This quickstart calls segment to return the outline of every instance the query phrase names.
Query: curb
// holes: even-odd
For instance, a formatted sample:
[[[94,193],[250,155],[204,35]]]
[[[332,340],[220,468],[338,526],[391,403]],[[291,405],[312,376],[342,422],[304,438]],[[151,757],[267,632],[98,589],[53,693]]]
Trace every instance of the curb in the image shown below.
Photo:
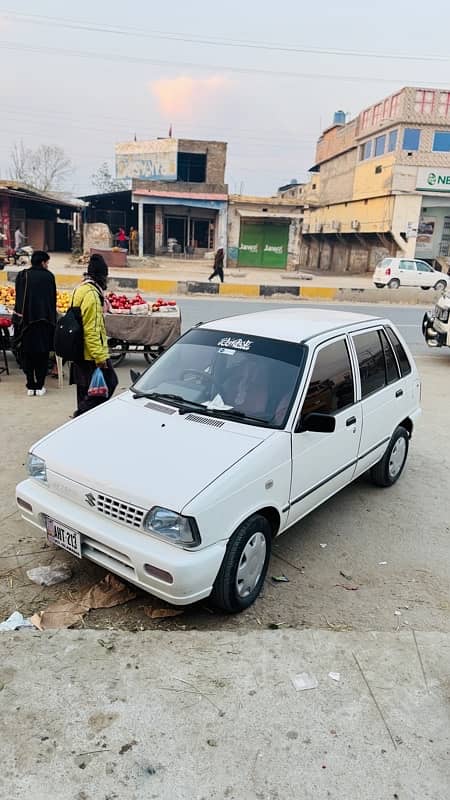
[[[339,301],[344,302],[396,304],[425,305],[434,303],[437,293],[432,290],[426,291],[420,289],[402,288],[395,290],[390,289],[338,287],[286,285],[221,283],[138,278],[120,276],[110,276],[110,288],[143,292],[147,294],[164,295],[203,295],[242,298],[294,298],[305,301]],[[70,289],[80,283],[80,275],[61,274],[55,273],[57,289]],[[0,271],[0,284],[15,281],[16,271]]]

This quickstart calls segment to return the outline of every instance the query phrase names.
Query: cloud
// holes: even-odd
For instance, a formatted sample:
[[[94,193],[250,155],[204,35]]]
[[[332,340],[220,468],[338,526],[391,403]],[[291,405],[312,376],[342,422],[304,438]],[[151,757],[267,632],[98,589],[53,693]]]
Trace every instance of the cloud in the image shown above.
[[[230,81],[223,76],[218,75],[205,78],[194,78],[182,75],[172,79],[162,79],[151,82],[150,89],[157,100],[161,114],[171,120],[179,118],[191,118],[200,114],[218,100],[228,88]]]

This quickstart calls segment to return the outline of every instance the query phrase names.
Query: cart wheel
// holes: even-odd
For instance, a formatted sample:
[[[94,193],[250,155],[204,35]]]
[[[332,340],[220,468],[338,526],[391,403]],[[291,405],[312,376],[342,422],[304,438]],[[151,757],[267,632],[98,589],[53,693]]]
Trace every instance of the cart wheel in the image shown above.
[[[120,340],[110,339],[108,341],[109,353],[109,357],[114,368],[121,365],[125,359],[127,354],[128,348],[126,343]]]

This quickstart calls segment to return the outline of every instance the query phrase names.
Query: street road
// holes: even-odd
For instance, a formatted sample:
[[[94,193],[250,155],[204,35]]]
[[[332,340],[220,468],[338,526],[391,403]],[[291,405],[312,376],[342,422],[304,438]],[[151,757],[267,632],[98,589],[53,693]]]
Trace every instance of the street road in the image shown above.
[[[326,311],[335,310],[366,314],[390,319],[399,329],[410,347],[414,355],[429,355],[433,357],[441,357],[445,351],[429,349],[423,339],[421,331],[421,323],[425,309],[412,306],[381,305],[377,304],[363,305],[354,303],[346,305],[341,303],[318,305],[309,303],[305,305],[294,301],[281,303],[260,301],[231,299],[227,300],[211,298],[181,299],[178,301],[182,311],[183,325],[183,331],[199,322],[206,322],[223,317],[279,308],[292,308],[294,304],[299,307],[316,308],[321,308]]]

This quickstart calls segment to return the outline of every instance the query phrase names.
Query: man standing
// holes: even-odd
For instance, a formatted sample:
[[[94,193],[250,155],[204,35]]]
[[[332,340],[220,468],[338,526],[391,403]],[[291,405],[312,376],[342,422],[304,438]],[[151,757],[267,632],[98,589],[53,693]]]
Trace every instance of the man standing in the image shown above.
[[[84,282],[73,292],[72,305],[80,308],[82,321],[84,344],[84,360],[71,366],[70,383],[77,385],[77,409],[74,414],[74,418],[92,409],[107,399],[103,397],[90,397],[88,393],[90,382],[94,372],[97,367],[101,368],[108,388],[108,397],[112,396],[117,386],[118,379],[110,361],[104,315],[104,307],[105,301],[103,293],[107,285],[108,268],[102,256],[98,254],[93,254],[90,259]]]
[[[130,234],[129,238],[130,242],[130,251],[133,256],[137,256],[138,254],[138,232],[134,227],[130,227]]]
[[[16,251],[20,250],[23,246],[25,241],[25,237],[19,225],[18,227],[17,225],[14,236],[15,249]]]

